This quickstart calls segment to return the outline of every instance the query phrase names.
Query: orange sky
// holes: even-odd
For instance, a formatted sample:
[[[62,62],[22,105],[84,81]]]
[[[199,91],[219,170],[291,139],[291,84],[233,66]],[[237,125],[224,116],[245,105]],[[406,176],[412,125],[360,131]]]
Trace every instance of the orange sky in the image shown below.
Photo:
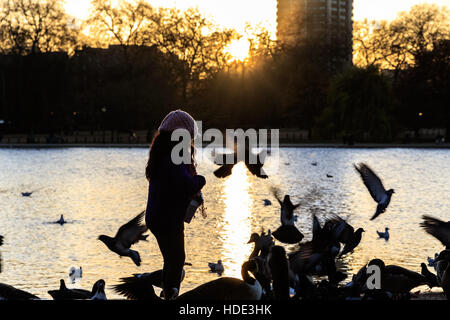
[[[274,34],[276,29],[276,0],[173,0],[148,0],[149,3],[155,6],[163,6],[168,7],[175,6],[181,9],[185,9],[189,7],[196,6],[206,15],[213,19],[217,23],[222,26],[235,28],[237,31],[242,32],[247,21],[251,24],[262,24]],[[450,8],[450,0],[354,0],[354,20],[361,20],[365,18],[380,20],[385,19],[390,20],[394,18],[399,11],[407,11],[412,6],[419,3],[435,3],[441,6],[445,5]],[[71,14],[82,19],[87,17],[89,8],[90,0],[66,0],[66,10]]]

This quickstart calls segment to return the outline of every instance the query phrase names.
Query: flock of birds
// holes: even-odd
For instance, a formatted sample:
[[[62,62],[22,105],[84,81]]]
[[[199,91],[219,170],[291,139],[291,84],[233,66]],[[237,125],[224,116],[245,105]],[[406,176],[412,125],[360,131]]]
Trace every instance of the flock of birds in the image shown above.
[[[280,207],[280,226],[273,232],[269,230],[251,234],[248,244],[253,244],[254,248],[248,258],[241,266],[241,278],[223,277],[224,267],[221,259],[216,263],[210,262],[207,266],[221,277],[203,284],[176,297],[177,300],[286,300],[290,299],[313,300],[376,300],[409,299],[411,290],[419,286],[426,285],[430,288],[441,287],[446,297],[450,300],[450,223],[428,216],[423,216],[422,228],[441,242],[445,249],[428,259],[428,265],[434,269],[435,273],[431,272],[425,263],[421,264],[422,272],[418,273],[396,265],[386,265],[381,259],[374,259],[360,269],[347,284],[341,284],[348,278],[348,274],[339,269],[339,261],[344,256],[352,253],[362,239],[363,228],[356,229],[345,220],[334,214],[322,217],[322,223],[316,215],[312,215],[312,237],[310,241],[302,242],[304,236],[295,224],[297,217],[294,212],[301,204],[293,204],[288,194],[281,198],[279,190],[271,189]],[[100,235],[98,239],[104,243],[108,249],[121,257],[129,257],[138,267],[141,263],[140,253],[130,248],[140,241],[147,241],[148,234],[143,234],[148,230],[143,221],[145,210],[119,228],[115,236]],[[120,283],[112,286],[112,291],[129,299],[138,300],[163,300],[155,292],[154,287],[162,288],[162,269],[152,272],[137,274],[120,279]],[[354,166],[377,205],[375,212],[370,220],[374,220],[388,208],[394,189],[386,190],[381,180],[367,164],[360,164]],[[92,290],[68,289],[62,278],[59,289],[47,291],[54,300],[89,299],[95,300],[106,299],[105,282],[102,278],[93,285]],[[39,299],[37,296],[9,285],[0,283],[0,299],[22,300],[27,299]],[[380,287],[374,289],[367,286],[370,275],[367,270],[371,266],[378,266],[380,273]],[[262,160],[255,165],[249,165],[246,157],[246,164],[251,173],[262,178],[268,178],[262,169]],[[233,165],[221,164],[220,168],[213,173],[218,177],[225,177],[231,174]],[[380,238],[389,239],[389,227],[383,232],[377,232]],[[289,244],[295,245],[288,253],[283,245]],[[267,198],[263,205],[273,205]],[[187,273],[183,269],[181,282]],[[63,224],[64,219],[62,215],[58,223]],[[0,246],[4,242],[0,235]],[[81,266],[79,272],[81,277]]]

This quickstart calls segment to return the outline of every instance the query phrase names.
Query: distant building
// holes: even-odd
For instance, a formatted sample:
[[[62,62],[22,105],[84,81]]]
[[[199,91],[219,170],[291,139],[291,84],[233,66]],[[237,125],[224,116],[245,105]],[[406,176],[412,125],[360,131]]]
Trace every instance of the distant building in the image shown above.
[[[353,0],[278,0],[277,15],[277,36],[278,40],[285,44],[294,45],[299,44],[306,39],[318,39],[329,44],[337,44],[344,52],[344,54],[350,62],[352,59],[352,49],[353,39],[352,35],[353,29]]]

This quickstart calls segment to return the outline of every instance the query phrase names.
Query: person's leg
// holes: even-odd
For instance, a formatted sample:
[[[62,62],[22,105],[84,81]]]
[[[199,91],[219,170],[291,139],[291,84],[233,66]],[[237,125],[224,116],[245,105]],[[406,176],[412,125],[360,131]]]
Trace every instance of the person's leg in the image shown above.
[[[183,230],[169,230],[165,231],[154,233],[164,259],[163,274],[163,291],[168,292],[172,295],[173,288],[177,289],[179,293],[182,272],[185,260],[184,241],[184,234]]]
[[[179,292],[182,274],[185,261],[184,230],[176,230],[178,231],[171,232],[169,246],[168,254],[167,259],[167,264],[166,275],[167,273],[166,282],[166,288],[176,288]]]

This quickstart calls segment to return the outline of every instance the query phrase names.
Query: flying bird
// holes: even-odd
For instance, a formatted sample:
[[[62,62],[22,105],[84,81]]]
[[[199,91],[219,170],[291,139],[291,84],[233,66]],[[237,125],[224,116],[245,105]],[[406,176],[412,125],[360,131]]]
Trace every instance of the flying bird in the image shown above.
[[[117,232],[114,238],[105,235],[101,235],[97,238],[101,241],[112,251],[116,253],[120,256],[126,256],[130,257],[137,266],[140,266],[141,261],[139,253],[137,251],[130,249],[131,246],[141,240],[146,242],[148,235],[143,235],[148,229],[146,225],[141,223],[144,217],[145,210],[133,219],[127,223],[121,226]]]
[[[440,241],[446,248],[446,249],[450,249],[450,221],[446,222],[440,220],[431,216],[423,215],[423,221],[420,225],[426,232],[434,237]]]
[[[281,214],[280,218],[281,222],[281,226],[276,230],[272,234],[274,238],[283,243],[291,244],[295,244],[299,242],[303,239],[304,235],[298,230],[294,223],[295,221],[295,217],[293,213],[296,208],[300,206],[300,204],[295,205],[291,202],[289,194],[285,196],[282,202],[277,190],[273,188],[272,191],[275,197],[279,203],[281,207]]]
[[[380,179],[367,164],[362,163],[358,165],[360,166],[354,165],[354,166],[357,171],[360,175],[365,185],[369,191],[372,197],[377,203],[377,208],[375,213],[370,220],[374,220],[376,218],[381,214],[385,212],[390,202],[393,193],[395,193],[393,189],[390,189],[386,191]]]
[[[229,161],[229,156],[223,153],[216,153],[215,156],[214,163],[220,165],[220,168],[214,171],[214,175],[219,178],[224,178],[231,175],[233,167],[239,162],[243,161],[250,172],[254,175],[260,178],[267,179],[268,177],[264,171],[263,168],[266,156],[267,156],[267,151],[261,151],[260,153],[256,154],[252,152],[250,147],[246,143],[244,151],[244,159],[240,159],[241,154],[238,150],[238,146],[236,143],[234,146],[234,151],[232,155],[232,159],[233,160]]]

